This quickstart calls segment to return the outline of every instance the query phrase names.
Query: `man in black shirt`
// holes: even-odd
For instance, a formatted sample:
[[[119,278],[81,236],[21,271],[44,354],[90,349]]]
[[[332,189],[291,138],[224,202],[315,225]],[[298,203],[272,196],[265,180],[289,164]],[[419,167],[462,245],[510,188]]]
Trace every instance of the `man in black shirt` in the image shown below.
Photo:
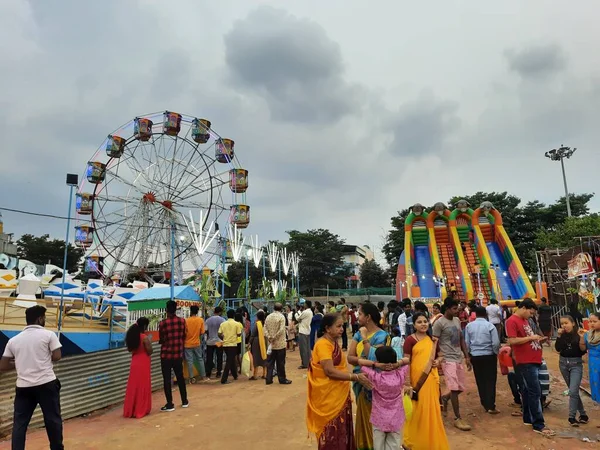
[[[546,341],[548,346],[552,346],[550,340],[552,336],[552,308],[548,304],[546,297],[542,297],[541,300],[542,304],[538,308],[538,320],[539,326],[544,336],[548,338]]]

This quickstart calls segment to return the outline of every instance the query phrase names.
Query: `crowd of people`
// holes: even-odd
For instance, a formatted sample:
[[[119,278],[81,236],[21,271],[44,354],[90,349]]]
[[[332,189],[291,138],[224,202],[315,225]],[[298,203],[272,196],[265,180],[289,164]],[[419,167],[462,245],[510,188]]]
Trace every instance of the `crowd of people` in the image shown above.
[[[320,319],[320,333],[313,349],[308,374],[307,427],[317,437],[320,450],[386,449],[440,450],[449,449],[443,419],[451,405],[455,428],[467,432],[472,428],[461,415],[459,396],[465,391],[467,372],[473,370],[482,409],[489,415],[498,415],[496,396],[498,365],[507,378],[515,398],[510,416],[517,416],[535,432],[549,438],[556,434],[546,426],[542,411],[548,406],[549,374],[543,358],[542,345],[550,340],[551,315],[547,318],[548,303],[544,298],[539,307],[531,298],[517,301],[514,309],[502,308],[493,300],[486,308],[475,301],[468,304],[448,298],[441,304],[434,304],[430,310],[424,303],[406,299],[400,303],[378,304],[364,303],[357,309],[331,310]],[[563,316],[554,347],[560,355],[559,369],[568,387],[569,401],[568,425],[573,426],[588,425],[589,419],[579,392],[583,373],[582,355],[588,353],[589,379],[593,402],[600,402],[600,316],[595,312],[589,316],[589,331],[584,331],[578,318]],[[357,324],[345,356],[343,350],[344,323]],[[352,389],[356,405],[356,418],[351,418]],[[354,366],[350,373],[347,364]]]
[[[391,449],[440,450],[449,449],[443,419],[451,405],[455,428],[467,432],[472,428],[461,415],[460,396],[465,390],[467,372],[473,370],[482,409],[488,414],[497,415],[496,392],[498,365],[507,378],[514,400],[511,416],[517,416],[536,433],[549,437],[556,434],[546,426],[543,410],[548,406],[549,373],[543,358],[542,345],[550,340],[545,312],[548,303],[543,299],[540,306],[530,299],[517,300],[515,309],[500,308],[494,300],[486,308],[474,301],[467,305],[449,297],[441,304],[434,304],[431,309],[421,302],[405,299],[400,303],[347,305],[344,299],[324,305],[303,300],[284,311],[283,305],[276,303],[271,312],[258,310],[253,325],[246,307],[225,312],[218,306],[207,320],[199,316],[199,308],[192,305],[188,319],[178,317],[176,301],[166,302],[166,318],[159,323],[160,358],[166,403],[160,411],[169,412],[175,409],[172,391],[174,373],[183,409],[189,407],[187,384],[210,380],[214,370],[223,385],[239,378],[242,356],[247,348],[253,369],[247,376],[252,381],[263,379],[268,386],[277,378],[281,385],[292,384],[286,375],[286,351],[299,347],[302,370],[306,370],[308,383],[306,423],[322,450]],[[27,428],[37,404],[41,407],[51,450],[64,449],[60,406],[60,383],[53,372],[53,363],[61,358],[61,344],[54,333],[44,328],[46,309],[40,305],[26,309],[27,327],[8,341],[0,362],[0,371],[17,370],[17,384],[14,405],[12,449],[24,449]],[[569,402],[568,425],[573,426],[587,425],[590,420],[579,392],[584,372],[583,356],[588,353],[589,383],[593,401],[600,402],[600,314],[593,313],[588,317],[589,331],[582,329],[582,315],[570,314],[561,318],[554,349],[560,354],[559,370],[568,388]],[[142,316],[126,331],[126,346],[131,355],[131,366],[123,410],[125,418],[142,418],[152,410],[151,359],[153,348],[148,319]],[[353,396],[356,403],[356,418],[352,412]],[[184,361],[187,365],[187,380],[184,376]]]

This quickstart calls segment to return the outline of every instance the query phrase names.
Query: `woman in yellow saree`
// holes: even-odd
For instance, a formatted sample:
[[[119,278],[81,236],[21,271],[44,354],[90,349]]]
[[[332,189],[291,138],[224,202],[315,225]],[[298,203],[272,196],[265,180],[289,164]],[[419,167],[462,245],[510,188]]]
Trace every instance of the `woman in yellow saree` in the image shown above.
[[[308,387],[306,421],[309,432],[316,434],[319,450],[356,450],[354,436],[351,398],[349,381],[355,381],[369,384],[365,374],[348,373],[347,363],[338,342],[344,330],[342,318],[338,313],[324,315],[321,324],[320,337],[315,344],[308,372]]]
[[[439,361],[436,357],[436,345],[427,333],[430,323],[424,313],[416,313],[413,318],[415,333],[406,338],[404,345],[404,356],[410,358],[410,382],[414,392],[412,404],[412,418],[406,422],[404,430],[404,448],[411,450],[450,450],[443,422],[439,403],[440,391],[438,369]]]
[[[348,362],[354,366],[354,374],[360,373],[359,358],[376,361],[375,352],[377,348],[391,343],[391,338],[388,333],[379,327],[381,319],[378,307],[370,303],[365,303],[360,306],[358,318],[360,329],[354,336],[349,345],[348,354]],[[371,390],[358,383],[354,383],[353,388],[357,404],[355,434],[357,450],[374,450],[372,425],[370,421],[372,402]]]

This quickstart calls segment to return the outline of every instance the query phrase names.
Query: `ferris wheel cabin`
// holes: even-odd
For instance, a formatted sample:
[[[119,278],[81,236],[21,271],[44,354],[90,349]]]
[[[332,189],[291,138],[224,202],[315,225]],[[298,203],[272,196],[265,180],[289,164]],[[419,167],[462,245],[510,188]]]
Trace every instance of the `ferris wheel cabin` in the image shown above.
[[[145,118],[136,118],[134,121],[134,134],[135,138],[143,142],[150,140],[152,133],[153,122],[149,119]]]
[[[119,158],[124,154],[126,140],[124,138],[117,136],[109,135],[107,141],[106,148],[106,152],[109,157],[114,158]]]
[[[163,132],[170,136],[175,136],[179,134],[181,127],[182,115],[178,113],[173,112],[165,111],[163,118]]]
[[[217,141],[215,147],[215,157],[218,162],[223,163],[229,163],[233,160],[234,156],[234,141],[228,138],[224,138]]]
[[[207,143],[210,138],[210,134],[209,131],[212,125],[210,121],[206,119],[197,119],[197,118],[192,121],[191,133],[193,139],[196,143],[203,144]]]
[[[92,214],[93,210],[93,194],[87,193],[76,193],[76,208],[77,214],[82,215],[88,215]]]
[[[104,182],[106,173],[106,164],[96,161],[90,161],[87,166],[86,175],[87,180],[91,183],[95,184],[99,184]]]
[[[230,223],[237,225],[237,228],[242,229],[247,228],[250,222],[250,206],[248,205],[239,204],[231,206],[230,219]]]
[[[229,185],[232,192],[237,193],[245,193],[248,188],[248,170],[244,169],[231,169],[229,173],[230,173],[230,178]]]
[[[83,248],[87,248],[91,246],[93,242],[93,238],[94,228],[90,226],[85,225],[75,226],[75,240],[76,244]]]

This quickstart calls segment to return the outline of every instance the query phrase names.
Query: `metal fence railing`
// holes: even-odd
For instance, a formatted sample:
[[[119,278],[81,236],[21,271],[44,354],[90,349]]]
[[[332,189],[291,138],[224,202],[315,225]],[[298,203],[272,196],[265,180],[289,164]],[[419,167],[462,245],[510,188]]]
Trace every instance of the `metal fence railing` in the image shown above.
[[[327,295],[331,297],[349,297],[356,296],[379,295],[390,295],[395,296],[395,288],[392,286],[388,287],[380,288],[370,288],[348,289],[329,289],[317,288],[313,289],[313,296],[323,295]]]
[[[67,419],[75,417],[122,402],[124,399],[126,386],[130,370],[131,355],[125,348],[103,351],[78,356],[68,357],[55,364],[54,369],[57,376],[61,383],[61,402],[62,418]],[[16,373],[12,371],[0,377],[0,437],[10,434],[12,430],[13,420],[13,406],[16,381]],[[160,366],[160,346],[155,342],[152,358],[152,391],[162,388],[163,383]],[[43,418],[38,407],[31,421],[30,427],[43,427]]]
[[[551,315],[552,323],[552,330],[553,338],[557,338],[557,330],[561,327],[560,322],[561,317],[568,314],[567,306],[552,305],[552,317]]]

